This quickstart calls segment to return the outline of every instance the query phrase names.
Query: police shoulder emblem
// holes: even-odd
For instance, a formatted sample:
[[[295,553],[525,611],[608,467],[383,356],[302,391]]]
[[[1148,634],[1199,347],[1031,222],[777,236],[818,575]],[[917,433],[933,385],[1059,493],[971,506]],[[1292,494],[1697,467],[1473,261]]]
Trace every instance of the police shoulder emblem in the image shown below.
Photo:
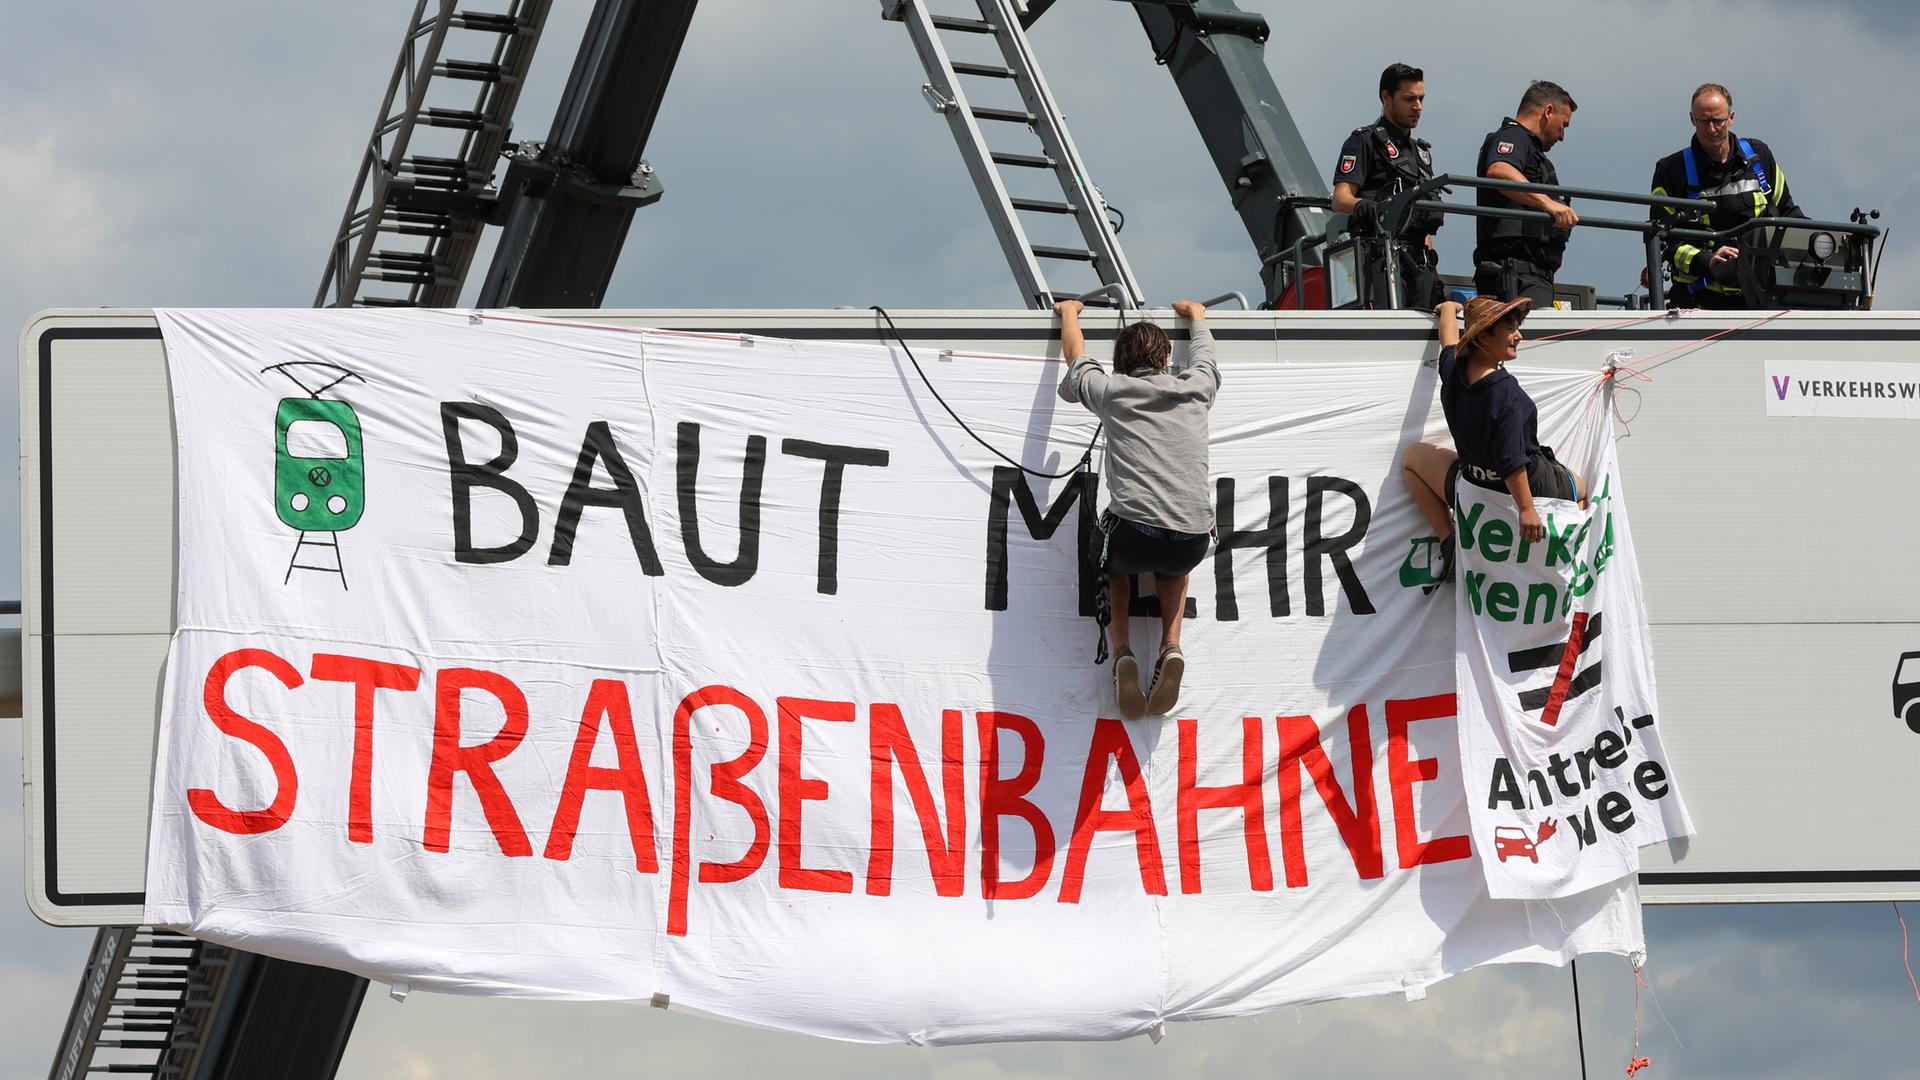
[[[1495,151],[1500,154],[1511,154],[1513,151],[1513,144],[1510,142],[1500,142]]]
[[[1354,170],[1356,161],[1355,155],[1346,155],[1341,158],[1339,169],[1342,174],[1350,173]]]
[[[1397,159],[1399,155],[1399,151],[1396,144],[1389,140],[1386,144],[1386,150],[1387,154],[1390,159]]]

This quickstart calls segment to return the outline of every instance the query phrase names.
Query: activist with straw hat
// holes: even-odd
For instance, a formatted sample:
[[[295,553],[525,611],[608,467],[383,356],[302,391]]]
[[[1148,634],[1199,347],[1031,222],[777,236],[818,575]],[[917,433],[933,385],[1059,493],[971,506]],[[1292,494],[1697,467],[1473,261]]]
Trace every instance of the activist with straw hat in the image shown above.
[[[1544,538],[1545,526],[1534,504],[1535,497],[1584,502],[1580,478],[1537,440],[1537,407],[1505,365],[1515,357],[1523,336],[1520,327],[1533,302],[1524,297],[1508,301],[1475,295],[1465,305],[1466,327],[1457,328],[1462,305],[1449,301],[1436,307],[1438,337],[1442,348],[1436,360],[1441,382],[1440,399],[1455,449],[1424,442],[1409,445],[1403,459],[1402,478],[1441,542],[1442,567],[1435,575],[1436,581],[1452,579],[1454,545],[1451,506],[1458,480],[1513,495],[1522,538],[1535,542]]]

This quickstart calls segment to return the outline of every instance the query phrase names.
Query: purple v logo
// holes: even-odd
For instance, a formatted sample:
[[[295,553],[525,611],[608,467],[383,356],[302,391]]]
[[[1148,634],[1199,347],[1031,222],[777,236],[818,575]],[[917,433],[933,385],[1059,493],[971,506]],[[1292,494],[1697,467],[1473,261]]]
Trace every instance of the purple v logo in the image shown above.
[[[1784,401],[1788,387],[1791,381],[1791,376],[1770,376],[1774,389],[1779,400]]]

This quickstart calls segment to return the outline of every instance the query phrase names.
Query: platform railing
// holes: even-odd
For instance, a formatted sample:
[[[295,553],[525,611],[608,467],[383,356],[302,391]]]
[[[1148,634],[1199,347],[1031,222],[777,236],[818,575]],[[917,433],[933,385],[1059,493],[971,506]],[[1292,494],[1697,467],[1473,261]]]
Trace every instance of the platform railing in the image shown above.
[[[1554,197],[1675,211],[1666,221],[1647,218],[1628,219],[1582,215],[1576,227],[1633,233],[1643,238],[1646,255],[1647,305],[1657,309],[1667,303],[1664,272],[1666,245],[1669,240],[1720,242],[1740,239],[1752,231],[1786,223],[1863,239],[1863,270],[1871,258],[1872,243],[1882,234],[1879,228],[1865,223],[1759,217],[1718,231],[1701,226],[1702,217],[1718,209],[1713,202],[1641,193],[1529,183],[1443,173],[1388,199],[1381,210],[1381,233],[1390,239],[1400,236],[1417,213],[1496,218],[1551,224],[1550,213],[1518,207],[1492,207],[1444,202],[1435,196],[1454,187],[1543,194]],[[1334,244],[1347,223],[1344,215],[1335,215],[1325,236],[1303,236],[1288,250],[1269,259],[1290,270],[1289,281],[1299,282],[1308,256],[1323,245]],[[1387,274],[1388,307],[1399,306],[1397,275]],[[1321,204],[1324,199],[1295,200],[1297,204]],[[1303,289],[1295,287],[1298,304],[1304,306]]]

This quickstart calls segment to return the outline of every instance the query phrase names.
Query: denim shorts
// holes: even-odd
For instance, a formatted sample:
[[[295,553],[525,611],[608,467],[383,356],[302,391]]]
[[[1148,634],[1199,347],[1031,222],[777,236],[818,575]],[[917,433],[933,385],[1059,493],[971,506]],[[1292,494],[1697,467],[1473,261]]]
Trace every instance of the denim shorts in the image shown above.
[[[1211,538],[1209,533],[1185,533],[1119,518],[1108,511],[1101,519],[1107,534],[1106,557],[1106,574],[1111,577],[1152,573],[1158,581],[1171,581],[1186,576],[1206,557]]]

